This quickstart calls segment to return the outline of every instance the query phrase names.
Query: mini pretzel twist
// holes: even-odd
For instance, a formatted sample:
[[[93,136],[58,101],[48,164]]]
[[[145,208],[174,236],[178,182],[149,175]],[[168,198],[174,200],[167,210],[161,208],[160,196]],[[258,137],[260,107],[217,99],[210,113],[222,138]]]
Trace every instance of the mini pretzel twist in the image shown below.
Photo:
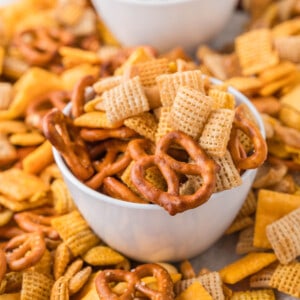
[[[127,127],[123,126],[118,128],[112,129],[91,129],[85,128],[81,129],[80,134],[83,139],[88,142],[93,142],[105,140],[111,138],[117,138],[121,139],[130,138],[136,136],[137,134],[135,131]]]
[[[60,153],[75,176],[81,180],[86,180],[94,174],[94,170],[85,143],[81,138],[79,134],[79,129],[75,126],[70,118],[66,116],[60,111],[55,108],[48,112],[43,119],[43,131],[45,136],[51,143]]]
[[[146,296],[147,299],[156,300],[174,300],[173,282],[169,274],[162,266],[152,263],[141,265],[131,271],[127,271],[119,269],[103,270],[97,276],[95,280],[96,289],[98,294],[101,299],[112,300],[131,300],[136,299],[136,293],[139,292]],[[113,292],[111,288],[111,283],[116,283],[119,282],[127,282],[127,287],[122,295],[118,295]],[[145,284],[141,279],[147,276],[154,276],[157,281],[157,289],[152,289]]]
[[[96,80],[93,75],[87,75],[79,80],[75,85],[73,89],[71,99],[72,105],[71,114],[73,118],[77,118],[78,117],[84,113],[85,95],[85,89],[88,87],[93,85]]]
[[[95,164],[95,168],[99,171],[91,178],[85,182],[88,186],[94,189],[100,188],[102,184],[105,177],[111,176],[116,174],[124,170],[128,166],[131,161],[131,157],[127,149],[127,142],[120,141],[116,140],[108,140],[99,144],[91,150],[91,157],[100,156],[102,157],[102,161]],[[123,155],[118,155],[123,152]],[[101,156],[105,153],[104,157]]]
[[[157,144],[154,155],[144,155],[135,162],[131,171],[131,179],[138,191],[148,200],[161,206],[165,209],[172,215],[199,206],[208,200],[215,189],[216,179],[216,175],[219,168],[213,160],[209,158],[202,148],[189,136],[179,131],[173,131],[162,137]],[[203,183],[195,193],[190,195],[179,195],[179,179],[178,174],[193,175],[201,176]],[[153,165],[157,165],[166,181],[169,190],[163,191],[158,189],[145,179],[146,170]],[[187,163],[176,160],[169,155],[168,151],[172,143],[176,143],[183,147],[189,155],[194,163]]]
[[[46,246],[44,238],[43,233],[39,232],[33,233],[28,233],[16,236],[9,241],[5,247],[6,257],[9,268],[14,271],[20,271],[26,268],[28,268],[36,264],[41,258],[46,250]]]
[[[53,91],[31,101],[27,108],[26,113],[26,120],[25,118],[26,123],[31,125],[41,130],[42,130],[42,122],[43,118],[51,109],[55,107],[62,111],[66,105],[70,100],[70,96],[68,92],[64,91]]]
[[[139,280],[136,284],[136,290],[137,290],[152,300],[170,300],[174,299],[173,283],[171,278],[168,272],[161,266],[154,263],[150,264],[139,265],[134,271],[137,276],[140,279],[147,276],[154,276],[157,280],[157,290],[152,289],[147,286],[143,281]]]
[[[254,169],[258,167],[266,160],[268,151],[266,142],[263,137],[258,127],[250,120],[246,117],[242,105],[236,108],[235,116],[229,142],[228,143],[228,148],[231,154],[233,160],[237,168],[241,170]],[[246,153],[241,144],[238,137],[238,130],[240,130],[246,134],[251,140],[254,148],[251,154]]]
[[[63,30],[60,28],[48,28],[40,27],[38,28],[27,29],[18,33],[15,38],[15,42],[22,54],[25,58],[27,62],[33,65],[43,66],[49,63],[55,55],[59,47],[63,45],[68,45],[72,43],[74,39],[70,32]]]
[[[6,256],[4,251],[0,248],[0,284],[3,279],[5,275],[7,268]]]
[[[40,215],[34,212],[25,211],[25,212],[16,213],[14,216],[15,222],[19,225],[21,229],[25,230],[27,232],[34,232],[39,231],[43,232],[46,236],[52,239],[58,239],[59,235],[56,230],[54,230],[51,226],[51,221],[53,218],[53,211],[46,208],[44,208],[44,209],[40,211]]]

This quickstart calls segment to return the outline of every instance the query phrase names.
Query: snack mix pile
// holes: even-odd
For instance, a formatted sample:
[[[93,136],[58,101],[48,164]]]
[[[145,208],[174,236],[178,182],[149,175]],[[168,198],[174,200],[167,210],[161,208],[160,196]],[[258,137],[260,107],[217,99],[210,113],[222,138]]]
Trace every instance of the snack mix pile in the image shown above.
[[[137,299],[170,300],[222,299],[269,300],[300,296],[300,0],[250,0],[239,3],[249,20],[241,34],[222,50],[200,44],[193,59],[179,47],[162,54],[149,45],[129,48],[120,46],[98,17],[89,0],[22,0],[0,9],[0,300],[58,300]],[[224,235],[237,235],[236,254],[240,258],[218,270],[210,270],[204,265],[197,271],[188,259],[174,264],[169,262],[141,263],[130,260],[107,245],[94,233],[75,206],[52,155],[52,145],[58,150],[71,172],[83,183],[94,190],[125,201],[162,206],[171,216],[196,207],[209,200],[211,194],[239,186],[245,170],[258,168],[257,177],[239,213]],[[255,118],[247,106],[236,102],[229,90],[229,85],[248,97],[262,116],[266,132],[266,141],[262,136]],[[222,80],[221,84],[211,81],[211,77]]]

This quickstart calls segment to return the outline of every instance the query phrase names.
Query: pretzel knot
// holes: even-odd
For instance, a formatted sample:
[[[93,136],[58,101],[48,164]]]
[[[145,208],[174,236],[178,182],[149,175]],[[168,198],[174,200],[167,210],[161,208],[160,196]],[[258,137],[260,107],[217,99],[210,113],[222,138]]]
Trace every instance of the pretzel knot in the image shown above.
[[[59,110],[63,110],[66,105],[70,100],[70,96],[68,92],[59,90],[57,91],[50,92],[38,98],[34,99],[28,106],[26,112],[26,123],[31,125],[39,129],[42,129],[42,122],[43,118],[51,109],[55,107],[59,109]]]
[[[95,279],[96,289],[98,294],[101,299],[112,300],[132,300],[137,298],[136,292],[142,293],[142,296],[146,296],[148,299],[155,300],[174,300],[173,284],[172,280],[168,272],[162,267],[156,264],[150,264],[139,265],[137,268],[130,271],[121,270],[121,269],[104,270],[99,273]],[[116,283],[118,282],[127,282],[127,287],[122,295],[118,295],[111,290],[111,283]],[[141,279],[147,276],[153,276],[157,281],[157,289],[152,289],[145,284]]]
[[[26,268],[28,268],[36,264],[41,258],[46,250],[46,246],[44,238],[43,233],[39,232],[33,233],[28,233],[16,236],[9,241],[5,247],[6,257],[9,268],[14,271],[20,271]]]
[[[68,45],[72,43],[74,39],[70,32],[57,28],[45,28],[41,27],[39,28],[34,28],[25,30],[18,33],[15,39],[15,42],[18,48],[29,63],[33,65],[43,66],[50,62],[57,52],[58,48],[63,45]]]
[[[135,186],[146,199],[161,206],[168,211],[171,216],[177,213],[199,206],[208,200],[215,189],[216,181],[216,175],[219,169],[218,165],[211,159],[207,155],[201,147],[192,138],[180,131],[173,131],[162,137],[157,144],[154,155],[147,155],[143,154],[133,165],[131,173],[131,179]],[[179,189],[180,183],[178,174],[191,175],[196,175],[201,176],[203,183],[195,193],[190,195],[179,195]],[[164,191],[158,189],[145,179],[145,173],[147,169],[155,164],[160,170],[167,183],[168,189]],[[183,147],[191,159],[192,163],[187,163],[176,160],[167,153],[173,142]]]
[[[27,232],[35,232],[39,231],[43,232],[46,236],[52,239],[56,239],[60,238],[58,232],[51,227],[51,221],[54,217],[53,213],[51,209],[44,208],[44,209],[40,211],[40,214],[34,212],[26,211],[15,214],[14,217],[15,220],[21,229],[25,230]]]
[[[60,111],[55,108],[48,112],[43,119],[43,131],[45,136],[51,143],[60,153],[64,159],[66,163],[75,176],[81,180],[86,180],[94,174],[94,171],[85,142],[82,140],[79,134],[79,129],[75,126],[70,118],[66,116]]]
[[[247,118],[242,105],[236,108],[235,116],[229,142],[228,143],[228,148],[231,154],[233,160],[237,168],[241,170],[254,169],[258,167],[266,160],[268,151],[266,142],[261,134],[259,129],[256,124]],[[246,152],[241,143],[238,137],[238,130],[240,130],[246,134],[251,140],[253,145],[253,149],[250,154]]]

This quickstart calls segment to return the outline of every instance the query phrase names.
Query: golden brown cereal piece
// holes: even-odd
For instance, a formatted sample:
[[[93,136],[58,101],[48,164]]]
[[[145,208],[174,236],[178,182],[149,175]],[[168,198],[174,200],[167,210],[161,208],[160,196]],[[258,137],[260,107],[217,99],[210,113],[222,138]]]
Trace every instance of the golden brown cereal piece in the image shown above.
[[[199,141],[200,146],[210,155],[215,157],[222,158],[225,154],[227,150],[227,146],[229,139],[234,117],[234,110],[228,109],[217,109],[212,112],[208,118],[203,128]]]
[[[92,270],[91,266],[87,266],[75,274],[74,275],[69,281],[69,291],[70,295],[72,295],[78,292],[85,284],[88,280],[92,272]]]
[[[277,259],[274,253],[262,253],[252,252],[230,264],[226,266],[219,271],[221,277],[224,283],[234,284],[250,275],[251,275],[262,269],[273,262]]]
[[[173,126],[172,128],[171,117],[171,107],[162,107],[160,111],[160,116],[158,124],[157,133],[156,131],[155,138],[156,142],[162,137],[166,134],[174,130]]]
[[[22,161],[22,166],[24,171],[31,174],[39,174],[42,170],[48,166],[53,163],[54,160],[52,152],[52,148],[51,143],[47,140],[46,140],[34,150],[25,157]]]
[[[12,91],[13,87],[12,84],[11,84],[7,82],[0,82],[0,95],[1,93],[0,102],[0,110],[3,110],[8,109],[10,104],[12,100],[13,95]],[[0,55],[1,57],[1,53]],[[0,73],[1,75],[1,71]]]
[[[155,134],[157,130],[158,124],[155,118],[152,113],[146,112],[132,117],[130,117],[124,120],[124,125],[132,129],[138,133],[140,135],[151,140],[151,141],[155,141]]]
[[[290,295],[296,297],[300,297],[299,281],[300,271],[300,263],[296,261],[286,265],[279,264],[275,270],[271,278],[270,282],[270,286],[282,292]]]
[[[258,78],[261,80],[264,85],[268,83],[270,83],[280,79],[296,71],[296,65],[292,63],[289,61],[281,61],[280,63],[272,67],[268,68],[264,70],[258,74]]]
[[[105,111],[104,103],[103,101],[103,97],[101,96],[96,95],[94,98],[85,103],[83,109],[85,113],[88,113],[94,111]]]
[[[208,95],[214,99],[214,102],[213,109],[218,109],[223,108],[230,109],[234,109],[235,105],[235,99],[233,95],[231,93],[214,88],[212,88],[211,90],[210,88]]]
[[[30,300],[34,299],[39,300],[48,300],[50,299],[51,289],[53,284],[53,280],[47,276],[38,272],[32,271],[27,271],[23,273],[23,277],[21,293],[21,299],[24,300]]]
[[[37,195],[45,193],[48,191],[48,186],[38,177],[34,175],[29,174],[21,170],[12,168],[8,170],[0,173],[0,193],[8,197],[10,197],[17,201],[23,201],[27,199],[31,198]]]
[[[1,120],[0,125],[0,133],[5,134],[20,133],[24,133],[28,131],[29,129],[29,128],[24,122],[15,120],[6,120],[8,121]]]
[[[14,293],[12,292],[20,291],[22,286],[22,279],[23,275],[22,272],[16,272],[10,271],[5,274],[5,279],[6,283],[5,290],[6,293]]]
[[[259,250],[260,249],[253,246],[254,230],[254,226],[250,226],[240,231],[238,238],[238,240],[236,246],[236,253],[240,255],[246,254],[252,252],[258,252]]]
[[[239,211],[238,216],[248,216],[253,214],[254,213],[255,213],[257,205],[257,201],[255,193],[254,194],[253,190],[250,190],[240,210]]]
[[[263,300],[275,300],[275,295],[273,290],[269,289],[263,289],[265,290],[241,291],[234,292],[231,298],[233,300],[254,300],[258,299]]]
[[[197,299],[210,300],[214,299],[211,296],[201,284],[200,282],[196,281],[193,283],[185,290],[176,297],[176,300],[182,300]]]
[[[282,105],[281,105],[279,113],[279,119],[283,124],[287,126],[295,129],[300,130],[300,112],[289,106],[284,104]]]
[[[96,93],[100,95],[104,92],[108,90],[117,86],[122,83],[123,78],[124,77],[120,75],[118,76],[113,76],[102,78],[101,78],[96,82],[93,84],[93,88]]]
[[[13,211],[7,208],[1,208],[0,206],[0,226],[4,226],[5,225],[12,219],[13,215]]]
[[[106,246],[102,246],[100,245],[92,248],[85,253],[82,257],[85,262],[93,266],[102,266],[115,265],[120,263],[126,258],[111,248]]]
[[[260,271],[256,273],[250,277],[250,281],[249,283],[251,288],[270,288],[270,281],[273,274],[275,270],[278,265],[278,262],[276,261]]]
[[[43,255],[39,261],[33,266],[29,268],[28,269],[28,270],[33,271],[44,274],[45,275],[51,278],[52,276],[52,255],[48,249],[46,249]]]
[[[250,99],[252,101],[251,102],[261,114],[266,114],[272,116],[277,116],[281,108],[281,104],[279,100],[278,102],[278,99],[272,96],[268,96],[266,97],[254,97]]]
[[[62,175],[58,167],[55,163],[52,164],[43,169],[39,176],[45,183],[50,185],[51,184],[53,180],[58,179],[62,179]]]
[[[202,72],[199,70],[194,70],[192,71],[178,72],[171,74],[167,74],[161,75],[157,77],[157,82],[161,98],[161,102],[163,106],[172,106],[174,100],[177,93],[178,88],[181,86],[187,86],[191,88],[199,91],[204,93],[204,88],[202,76]]]
[[[0,167],[7,166],[8,166],[17,159],[17,153],[16,149],[9,141],[6,135],[0,133]]]
[[[187,86],[182,86],[178,88],[170,114],[171,118],[171,125],[174,129],[179,130],[185,133],[195,139],[197,139],[202,131],[205,124],[211,111],[213,104],[213,99],[207,96],[203,93],[195,89],[191,88]]]
[[[266,234],[271,245],[279,261],[283,264],[287,264],[291,262],[295,259],[300,255],[300,234],[297,229],[299,228],[300,224],[300,207],[299,209],[294,210],[280,219],[270,224],[266,228]]]
[[[212,297],[214,299],[220,300],[224,300],[223,288],[221,287],[223,286],[221,278],[218,272],[208,272],[208,273],[201,275],[197,277],[184,280],[181,280],[175,283],[174,288],[175,294],[178,295],[188,288],[191,284],[197,281],[201,283],[201,284],[208,292]]]
[[[60,243],[56,249],[55,251],[53,263],[53,269],[54,279],[57,280],[63,275],[65,271],[68,264],[70,263],[72,255],[68,246],[64,243]]]
[[[100,64],[101,60],[99,55],[95,52],[72,47],[63,46],[58,49],[59,54],[63,57],[62,58],[63,62],[68,62],[69,65],[74,65],[83,64],[85,63],[93,65],[94,64]]]
[[[118,122],[123,120],[127,118],[149,110],[149,105],[148,101],[146,97],[139,77],[137,76],[103,93],[103,97],[107,115],[107,119],[112,123]]]
[[[254,239],[253,243],[255,247],[262,248],[272,248],[267,238],[266,233],[266,226],[279,219],[300,206],[300,196],[283,193],[276,192],[268,190],[260,189],[258,195],[258,200],[257,205],[255,226]]]
[[[233,87],[239,91],[245,94],[250,95],[258,92],[259,90],[262,86],[262,82],[256,77],[245,77],[239,76],[241,77],[233,77],[225,81],[226,84]]]
[[[62,179],[58,178],[53,181],[50,187],[52,193],[53,203],[55,211],[59,214],[65,214],[70,212],[75,209],[75,205],[72,198],[70,193],[65,183]]]
[[[244,216],[246,217],[236,217],[229,227],[226,229],[225,234],[231,234],[235,232],[237,232],[250,226],[254,225],[254,219],[248,216]]]
[[[41,134],[38,132],[32,131],[34,132],[22,133],[17,133],[13,134],[9,137],[9,141],[14,145],[19,146],[34,146],[39,145],[45,141],[45,137]]]
[[[117,128],[121,126],[122,125],[122,121],[111,122],[108,118],[107,113],[102,111],[93,111],[91,112],[85,113],[78,117],[74,119],[74,125],[79,127],[96,128]]]
[[[192,265],[189,260],[185,260],[181,262],[179,266],[180,271],[181,275],[182,273],[183,279],[187,279],[196,277],[196,274],[194,269]]]
[[[125,69],[125,73],[124,75],[128,78],[132,78],[136,76],[139,76],[142,84],[143,86],[148,87],[155,86],[157,82],[156,83],[156,79],[159,75],[166,74],[170,73],[169,64],[169,63],[168,59],[164,58],[161,58],[157,59],[152,59],[147,61],[132,65],[129,68]]]
[[[244,75],[252,75],[258,73],[263,70],[267,68],[275,65],[279,62],[279,58],[277,52],[273,50],[271,31],[267,29],[257,29],[245,33],[237,37],[235,41],[235,47],[238,58]]]
[[[69,300],[69,284],[68,279],[67,279],[63,276],[59,277],[54,283],[52,287],[51,292],[50,300]]]
[[[292,91],[284,96],[280,99],[281,104],[297,111],[300,112],[300,106],[297,99],[299,98],[300,92],[300,87],[298,86],[296,86]]]

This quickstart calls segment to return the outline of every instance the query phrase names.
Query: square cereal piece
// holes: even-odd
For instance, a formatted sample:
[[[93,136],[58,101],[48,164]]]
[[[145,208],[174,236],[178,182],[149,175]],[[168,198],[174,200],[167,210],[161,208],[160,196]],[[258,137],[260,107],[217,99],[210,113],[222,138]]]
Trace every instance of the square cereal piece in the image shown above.
[[[238,58],[244,75],[254,75],[267,68],[276,65],[279,61],[279,57],[277,52],[273,48],[272,37],[270,29],[256,29],[245,33],[237,37],[235,41],[235,47]]]
[[[235,105],[235,100],[234,96],[230,93],[216,88],[213,88],[209,90],[208,95],[214,99],[215,100],[214,103],[213,109],[225,108],[230,109],[234,109]]]
[[[169,62],[167,58],[161,58],[157,59],[153,59],[130,66],[125,72],[126,75],[130,78],[131,78],[135,76],[139,76],[141,81],[142,85],[146,87],[151,87],[156,85],[156,79],[159,75],[166,74],[170,73]]]
[[[93,88],[95,92],[99,95],[108,90],[117,86],[122,83],[123,78],[124,77],[120,75],[118,76],[111,76],[103,78],[102,78],[93,84]]]
[[[279,291],[292,296],[300,298],[300,262],[295,262],[285,265],[279,264],[275,270],[271,278],[270,282],[270,286],[273,288],[277,289]]]
[[[19,169],[13,168],[0,173],[0,194],[4,195],[17,201],[23,201],[35,196],[36,195],[45,193],[49,190],[49,186],[44,183],[43,180],[36,176],[25,172]]]
[[[240,231],[238,238],[238,240],[236,246],[236,253],[240,255],[243,255],[252,252],[258,252],[260,249],[256,247],[253,246],[254,228],[254,226],[250,226]]]
[[[231,109],[220,108],[216,110],[212,111],[205,124],[204,125],[199,141],[200,146],[210,155],[215,157],[222,158],[225,154],[227,150],[227,146],[230,136],[230,134],[234,118],[235,112]]]
[[[272,248],[268,240],[266,233],[266,227],[273,222],[281,218],[292,211],[300,206],[300,196],[284,193],[277,192],[268,190],[260,189],[258,195],[257,207],[255,221],[254,241],[253,242],[254,246],[261,248]]]
[[[263,290],[242,291],[238,291],[233,293],[232,297],[229,299],[234,300],[275,300],[275,295],[273,290],[269,289],[261,289]]]
[[[239,173],[234,164],[230,153],[229,151],[225,151],[225,152],[224,156],[220,158],[218,157],[213,157],[213,160],[220,166],[220,170],[217,174],[216,191],[217,192],[230,189],[238,186],[242,184],[242,180]]]
[[[192,137],[192,138],[197,139],[202,131],[211,111],[213,103],[213,99],[207,96],[202,92],[187,86],[180,86],[175,97],[173,105],[171,109],[171,121],[172,127],[185,133]]]
[[[251,288],[271,288],[270,283],[270,281],[278,265],[278,261],[277,261],[264,268],[250,277],[249,283]]]
[[[250,226],[254,225],[254,220],[250,216],[247,216],[243,217],[236,217],[229,227],[227,229],[225,232],[225,234],[230,234],[241,231],[241,230],[249,227]]]
[[[123,120],[127,118],[149,110],[149,104],[141,83],[140,78],[137,76],[103,93],[103,97],[104,105],[106,109],[107,118],[111,123],[115,123]]]
[[[147,112],[131,117],[130,117],[124,120],[124,125],[134,130],[135,131],[140,135],[151,140],[151,141],[155,141],[155,134],[157,130],[158,124],[154,115],[148,112]]]
[[[300,207],[286,215],[280,219],[266,226],[266,234],[271,245],[279,261],[283,264],[287,264],[291,262],[297,258],[300,254]]]
[[[166,134],[174,130],[171,120],[171,107],[170,107],[164,106],[166,107],[161,107],[160,111],[160,115],[158,125],[157,130],[155,134],[155,140],[157,144],[158,140]]]
[[[171,74],[166,74],[158,76],[156,80],[158,85],[161,98],[161,102],[163,106],[172,106],[174,100],[177,93],[178,88],[181,86],[187,86],[204,93],[204,81],[202,77],[202,72],[199,70],[193,70],[191,71],[178,72]]]

